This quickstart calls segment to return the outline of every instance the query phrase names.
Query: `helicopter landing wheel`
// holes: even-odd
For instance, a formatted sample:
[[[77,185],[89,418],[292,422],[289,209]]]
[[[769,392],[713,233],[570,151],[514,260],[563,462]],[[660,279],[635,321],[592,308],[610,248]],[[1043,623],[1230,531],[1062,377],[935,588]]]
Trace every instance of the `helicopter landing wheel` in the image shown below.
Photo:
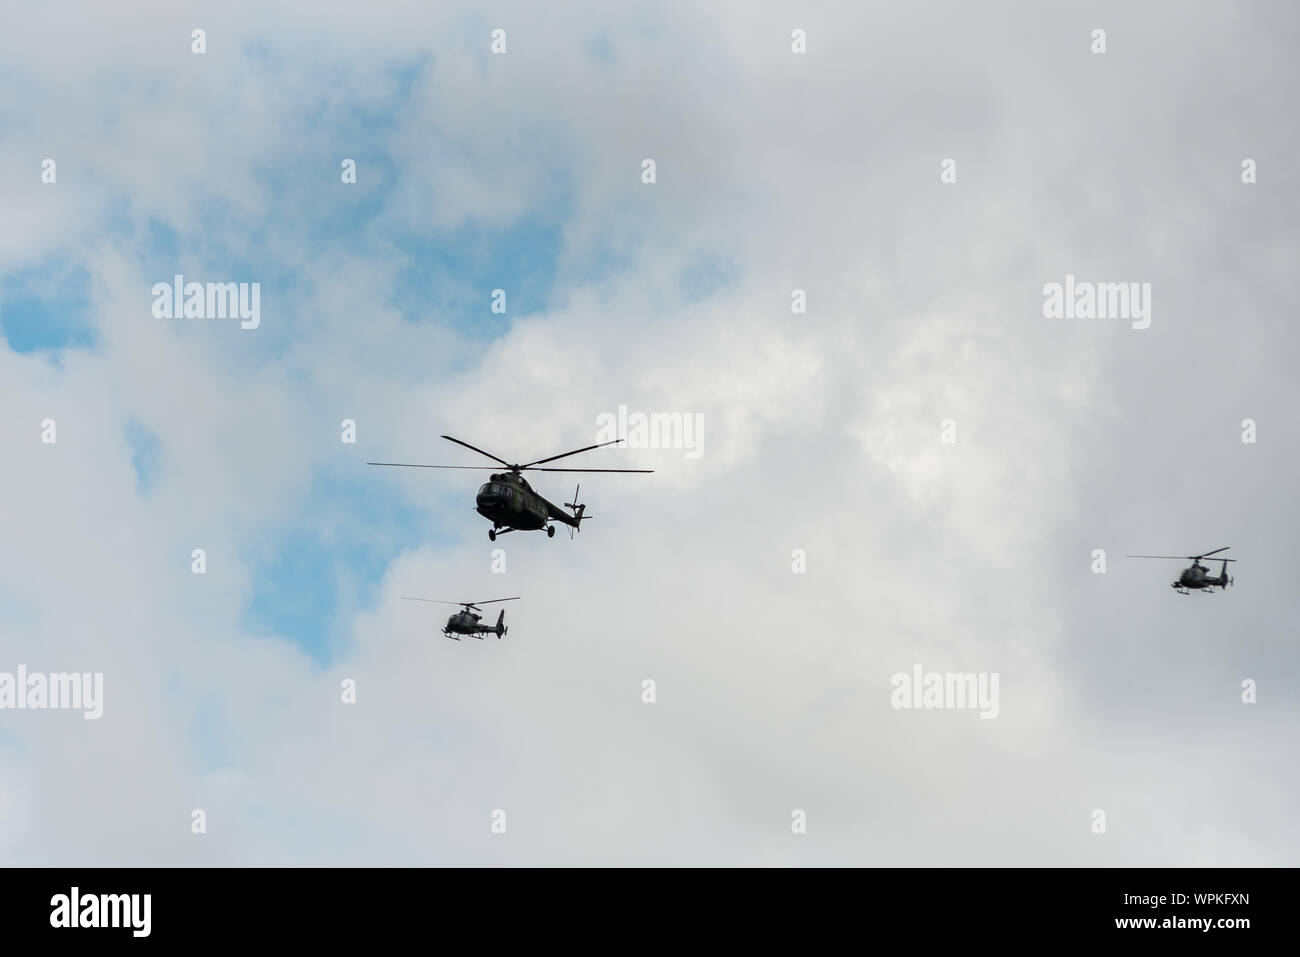
[[[495,529],[493,529],[488,531],[489,538],[491,541],[495,541],[497,537],[497,533]]]
[[[548,538],[554,537],[555,531],[554,526],[547,526],[547,534]]]

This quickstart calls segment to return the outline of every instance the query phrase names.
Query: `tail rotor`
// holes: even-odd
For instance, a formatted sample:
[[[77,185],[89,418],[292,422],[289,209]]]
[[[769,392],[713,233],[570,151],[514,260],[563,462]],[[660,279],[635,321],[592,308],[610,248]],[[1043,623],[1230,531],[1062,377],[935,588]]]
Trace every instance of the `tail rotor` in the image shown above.
[[[573,539],[575,531],[580,531],[581,522],[585,519],[591,516],[584,516],[585,504],[578,503],[578,499],[580,490],[580,483],[575,488],[573,501],[568,503],[564,503],[566,507],[574,510],[574,524],[570,526],[570,538]]]

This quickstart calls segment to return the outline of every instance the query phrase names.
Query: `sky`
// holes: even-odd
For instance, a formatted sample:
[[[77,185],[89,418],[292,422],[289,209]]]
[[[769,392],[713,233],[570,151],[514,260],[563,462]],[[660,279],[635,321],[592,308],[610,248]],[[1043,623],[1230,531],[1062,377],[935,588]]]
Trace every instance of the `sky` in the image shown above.
[[[1295,582],[1297,442],[1297,95],[1300,13],[1288,2],[1047,5],[1028,2],[593,3],[128,3],[9,4],[0,38],[0,498],[0,671],[103,673],[103,718],[66,710],[0,710],[0,863],[13,865],[1294,866],[1300,863],[1294,747],[1300,728]],[[595,443],[600,420],[620,410],[696,416],[699,448],[608,448],[571,460],[576,468],[654,468],[654,475],[533,475],[534,488],[563,503],[578,479],[593,520],[576,536],[517,532],[491,543],[473,493],[488,472],[374,469],[370,460],[479,465],[448,433],[518,463]],[[197,281],[260,284],[260,323],[154,315],[154,284]],[[893,707],[893,677],[915,670],[999,676],[998,712]],[[1047,318],[1044,286],[1079,281],[1150,284],[1150,327],[1121,318]],[[439,609],[401,596],[473,600],[510,596],[505,640],[446,642]],[[1187,562],[1126,560],[1125,553],[1194,555],[1227,545],[1233,588],[1182,597],[1168,586]]]

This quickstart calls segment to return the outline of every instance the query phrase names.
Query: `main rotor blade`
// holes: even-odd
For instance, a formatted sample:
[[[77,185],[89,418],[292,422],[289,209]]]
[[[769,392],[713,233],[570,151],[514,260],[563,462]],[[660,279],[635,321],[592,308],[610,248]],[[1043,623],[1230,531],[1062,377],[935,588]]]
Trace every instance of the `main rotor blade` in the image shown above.
[[[474,470],[484,470],[495,471],[497,467],[477,466],[454,466],[405,463],[368,462],[367,465],[378,466],[405,467],[409,467]]]
[[[413,600],[434,603],[439,603],[450,604],[469,607],[476,607],[482,604],[495,603],[510,600],[519,600],[521,596],[477,602],[458,602],[406,596],[401,596],[403,600]]]
[[[583,469],[561,468],[532,468],[528,470],[547,472],[611,473],[635,473],[646,474],[651,473],[655,470],[617,469]]]
[[[1157,559],[1187,560],[1196,561],[1231,547],[1226,547],[1222,549],[1217,549],[1216,552],[1207,553],[1203,555],[1193,556],[1146,555],[1127,555],[1124,557],[1152,558]],[[1213,561],[1227,561],[1234,562],[1238,560],[1234,559],[1214,558]]]
[[[545,463],[605,446],[616,444],[622,441],[621,439],[616,439],[609,442],[601,443],[587,447],[556,455],[529,463],[519,467],[522,469]]]
[[[447,435],[442,435],[441,437],[448,440],[477,452],[504,465],[508,468],[513,468],[510,463],[492,454]]]

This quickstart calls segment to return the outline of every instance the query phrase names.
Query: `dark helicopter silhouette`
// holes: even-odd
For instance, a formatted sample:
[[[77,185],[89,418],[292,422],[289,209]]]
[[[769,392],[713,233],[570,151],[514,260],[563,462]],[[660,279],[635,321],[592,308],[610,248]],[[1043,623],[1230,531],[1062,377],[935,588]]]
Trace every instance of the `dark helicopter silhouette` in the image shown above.
[[[490,480],[479,488],[476,498],[476,510],[494,524],[488,537],[495,542],[497,535],[516,530],[546,530],[548,537],[554,537],[554,520],[580,531],[581,522],[593,516],[584,515],[585,505],[578,503],[579,484],[575,490],[574,501],[563,505],[574,510],[572,515],[550,502],[532,488],[520,473],[526,470],[551,472],[636,473],[647,474],[654,470],[537,468],[542,464],[605,446],[617,444],[621,439],[582,448],[525,464],[511,464],[492,454],[444,434],[442,438],[472,450],[506,466],[509,471],[490,475]],[[492,469],[485,466],[456,466],[369,462],[376,466],[463,469]]]
[[[1190,594],[1191,590],[1202,590],[1209,595],[1215,587],[1224,589],[1233,583],[1234,579],[1227,576],[1225,564],[1237,560],[1228,558],[1214,559],[1223,562],[1220,575],[1216,577],[1211,575],[1208,568],[1200,564],[1201,559],[1229,549],[1229,546],[1196,556],[1171,556],[1129,555],[1125,557],[1169,559],[1191,559],[1193,564],[1181,572],[1179,579],[1170,585],[1181,594]]]
[[[500,640],[509,630],[504,624],[504,610],[501,611],[495,626],[481,625],[481,615],[474,614],[471,609],[482,610],[479,605],[519,599],[519,596],[478,602],[454,602],[402,596],[403,600],[410,600],[458,605],[462,606],[462,611],[452,614],[444,626],[442,633],[445,637],[460,641],[459,635],[471,635],[481,640],[484,634],[495,634]]]

